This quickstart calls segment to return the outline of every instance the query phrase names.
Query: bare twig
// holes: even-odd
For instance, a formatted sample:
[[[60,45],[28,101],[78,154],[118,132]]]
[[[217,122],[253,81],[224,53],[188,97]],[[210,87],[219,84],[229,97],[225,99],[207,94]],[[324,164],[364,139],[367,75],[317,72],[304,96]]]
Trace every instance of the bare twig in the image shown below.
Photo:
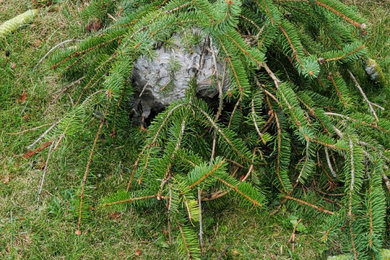
[[[383,174],[382,176],[384,181],[390,195],[390,182],[386,174]]]
[[[255,116],[254,100],[252,98],[251,104],[252,120],[254,124],[255,128],[255,129],[263,143],[264,144],[266,144],[266,142],[263,137],[263,135],[260,130],[257,123]]]
[[[37,201],[41,200],[40,199],[40,195],[42,191],[45,179],[45,178],[47,171],[48,165],[50,158],[53,146],[54,146],[55,142],[53,141],[49,149],[47,157],[44,168],[43,173],[40,184],[37,197]]]
[[[271,70],[267,65],[266,63],[263,63],[263,66],[268,74],[274,82],[274,83],[277,89],[279,87],[280,81]]]
[[[117,18],[116,18],[109,13],[107,13],[107,16],[112,19],[112,20],[116,22],[117,20]]]
[[[82,77],[72,82],[66,86],[62,88],[54,93],[52,94],[54,95],[58,95],[64,92],[65,92],[75,85],[80,83],[86,76],[82,76]]]
[[[47,124],[46,124],[39,126],[29,129],[24,130],[19,132],[11,133],[5,133],[8,135],[18,135],[23,134],[27,132],[36,130],[49,125],[51,124],[49,123]]]
[[[59,120],[56,122],[51,126],[42,134],[41,133],[41,137],[40,135],[39,138],[35,140],[32,144],[27,147],[27,149],[31,149],[34,146],[44,137],[56,126],[58,125],[58,123],[62,120]]]
[[[74,86],[80,83],[86,76],[84,76],[72,82],[66,86],[57,91],[52,94],[54,96],[50,102],[50,103],[46,109],[43,113],[44,116],[52,103],[53,104],[61,95],[63,93],[67,91]],[[72,106],[74,106],[73,101],[72,102]]]
[[[155,198],[158,196],[156,195],[149,195],[147,196],[139,197],[127,199],[119,201],[112,202],[110,203],[106,203],[101,206],[104,207],[120,204],[140,200],[142,200],[151,198]]]
[[[361,87],[355,77],[350,70],[347,70],[351,78],[354,82],[355,86],[358,88],[361,94],[368,105],[371,112],[377,122],[380,120],[378,118],[375,111],[372,106],[373,103],[369,101],[366,95]]]
[[[227,246],[223,249],[225,250],[222,250],[217,259],[218,260],[224,259],[223,258],[223,257],[226,253],[230,246]]]
[[[383,111],[385,110],[385,108],[377,104],[370,101],[371,105],[375,106],[376,107]]]
[[[324,148],[325,152],[326,160],[328,164],[328,166],[334,178],[337,178],[337,174],[334,170],[331,163],[329,156],[328,149],[327,147]]]

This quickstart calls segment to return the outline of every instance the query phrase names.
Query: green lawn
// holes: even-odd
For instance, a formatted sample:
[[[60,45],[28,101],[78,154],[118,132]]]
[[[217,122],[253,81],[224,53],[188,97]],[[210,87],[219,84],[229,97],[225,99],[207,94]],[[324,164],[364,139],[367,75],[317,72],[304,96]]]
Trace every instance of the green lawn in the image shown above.
[[[0,259],[7,259],[134,259],[177,259],[173,244],[169,243],[166,220],[162,221],[158,210],[139,212],[132,209],[121,212],[107,212],[91,208],[90,217],[83,221],[83,234],[76,235],[77,217],[74,213],[73,199],[79,187],[93,140],[89,136],[80,134],[77,141],[66,138],[50,157],[40,201],[36,199],[49,149],[48,147],[27,159],[23,157],[30,145],[72,106],[72,89],[57,96],[58,90],[68,84],[63,76],[50,70],[47,60],[35,68],[39,60],[56,44],[68,39],[84,39],[88,34],[80,14],[88,1],[57,0],[53,5],[40,8],[39,16],[32,23],[21,28],[5,39],[0,39]],[[296,234],[294,253],[289,240],[293,230],[293,212],[288,212],[283,208],[275,215],[271,216],[269,211],[251,212],[236,209],[236,205],[221,205],[217,214],[209,210],[206,203],[204,224],[205,234],[205,258],[216,259],[221,255],[222,259],[308,259],[323,258],[340,250],[338,240],[323,241],[324,231],[320,228],[321,219],[302,219],[302,230]],[[112,143],[110,138],[100,141],[91,169],[96,179],[88,189],[96,191],[96,197],[90,197],[91,201],[98,199],[116,185],[116,180],[127,177],[137,145],[126,139],[122,142]],[[366,1],[361,1],[361,7],[370,18],[372,31],[370,41],[378,51],[374,58],[386,60],[389,66],[390,40],[382,35],[390,35],[390,7],[380,3],[367,5]],[[31,0],[0,0],[0,23],[32,8]],[[95,131],[99,124],[96,119],[86,131]],[[31,149],[36,148],[51,138],[49,133],[44,139]]]

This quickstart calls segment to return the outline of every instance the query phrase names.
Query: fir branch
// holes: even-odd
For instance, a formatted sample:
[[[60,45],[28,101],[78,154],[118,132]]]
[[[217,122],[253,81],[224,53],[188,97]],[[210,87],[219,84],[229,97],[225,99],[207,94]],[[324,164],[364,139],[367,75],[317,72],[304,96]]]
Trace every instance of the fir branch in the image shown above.
[[[211,170],[204,174],[202,177],[198,179],[193,183],[188,186],[189,189],[193,189],[196,186],[201,183],[207,178],[209,177],[219,169],[223,167],[226,161],[222,160],[212,168],[211,169]]]
[[[261,207],[263,206],[262,204],[253,198],[252,198],[240,190],[239,189],[238,187],[229,183],[221,178],[217,177],[216,177],[218,180],[227,186],[252,203],[253,205]]]
[[[360,23],[346,16],[346,15],[332,7],[324,2],[328,2],[326,1],[318,1],[318,0],[314,3],[332,12],[343,19],[356,27],[360,28],[359,29],[364,31],[366,29],[366,25],[364,23]]]

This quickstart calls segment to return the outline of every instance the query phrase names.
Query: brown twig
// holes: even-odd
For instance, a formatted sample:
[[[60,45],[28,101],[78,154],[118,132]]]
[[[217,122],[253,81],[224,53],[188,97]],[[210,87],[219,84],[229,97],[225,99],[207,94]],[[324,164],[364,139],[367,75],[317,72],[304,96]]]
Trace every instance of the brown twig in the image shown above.
[[[49,141],[47,142],[46,142],[42,145],[34,150],[28,152],[23,155],[23,158],[27,159],[40,152],[44,149],[46,148],[53,143],[53,141]]]
[[[155,198],[158,196],[156,195],[149,195],[147,196],[139,197],[127,199],[113,202],[109,203],[106,203],[101,206],[104,207],[105,207],[114,205],[124,203],[131,202],[139,200],[147,199],[151,198]]]
[[[81,190],[80,199],[79,211],[78,224],[78,229],[76,232],[76,234],[81,234],[81,229],[80,231],[82,216],[82,207],[84,196],[85,187],[89,170],[91,164],[94,151],[98,139],[100,135],[102,129],[104,125],[104,120],[102,120],[100,124],[93,143],[89,156],[85,172],[83,177]]]
[[[18,135],[23,134],[27,132],[37,130],[46,126],[50,125],[51,124],[50,123],[46,124],[39,126],[29,129],[24,130],[19,132],[9,133],[5,133],[8,135]]]
[[[47,172],[48,165],[50,158],[53,146],[54,146],[55,142],[51,142],[51,143],[47,157],[44,168],[43,173],[40,184],[37,197],[37,201],[41,200],[40,199],[40,195],[42,191],[46,174]]]

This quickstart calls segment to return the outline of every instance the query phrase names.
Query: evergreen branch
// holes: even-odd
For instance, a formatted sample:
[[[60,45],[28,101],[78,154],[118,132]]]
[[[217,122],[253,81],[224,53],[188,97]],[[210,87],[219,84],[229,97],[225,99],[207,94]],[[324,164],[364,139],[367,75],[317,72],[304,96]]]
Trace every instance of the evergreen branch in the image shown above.
[[[143,172],[147,169],[150,156],[151,152],[151,150],[155,145],[158,137],[163,128],[173,113],[174,111],[183,106],[185,105],[183,104],[179,104],[175,106],[170,110],[169,110],[167,114],[159,127],[154,136],[151,143],[144,146],[144,147],[140,153],[135,163],[129,179],[127,187],[127,191],[129,191],[133,180],[135,171],[138,169],[138,166],[143,155],[146,150],[149,149],[149,151],[146,158],[146,161]],[[139,181],[142,180],[142,174]]]
[[[236,192],[249,201],[254,205],[261,207],[264,206],[261,203],[254,199],[249,196],[243,192],[239,190],[240,189],[236,186],[231,184],[219,177],[216,177],[218,180]]]
[[[221,37],[217,37],[222,48],[226,56],[227,61],[229,62],[230,68],[233,73],[235,79],[238,85],[240,93],[240,99],[242,99],[244,95],[244,89],[241,83],[240,79],[238,75],[238,73],[235,68],[232,60],[229,53],[228,52],[221,39],[219,38]]]
[[[111,39],[106,42],[103,42],[94,46],[81,51],[76,51],[72,54],[69,56],[68,56],[55,64],[51,66],[51,69],[55,69],[56,68],[67,61],[76,57],[83,57],[83,55],[91,51],[98,49],[107,45],[111,43],[119,40],[123,38],[124,36],[122,35],[120,35]]]
[[[182,240],[185,254],[186,258],[191,260],[195,259],[199,259],[198,256],[198,247],[194,248],[194,239],[192,236],[192,230],[191,230],[187,228],[183,228],[181,224],[177,222],[177,226],[179,229],[181,237],[180,235],[180,237]]]
[[[164,177],[161,182],[160,188],[158,192],[158,200],[161,196],[164,185],[168,182],[171,168],[172,167],[172,163],[178,150],[179,150],[182,140],[186,124],[186,120],[184,119],[183,118],[180,129],[180,133],[177,139],[175,148],[174,149],[169,159],[169,162],[167,168],[165,172]]]
[[[366,29],[366,25],[364,23],[360,23],[348,17],[341,12],[332,7],[331,6],[324,3],[322,3],[326,1],[322,1],[322,2],[317,0],[315,3],[316,4],[332,12],[343,19],[348,22],[354,26],[359,28],[359,29],[364,31]]]
[[[298,52],[296,48],[294,46],[294,44],[293,44],[291,39],[284,28],[283,29],[282,25],[279,25],[279,28],[282,32],[286,38],[293,52],[293,58],[294,56],[302,68],[303,69],[305,69],[301,60],[298,54]]]
[[[362,45],[353,50],[341,56],[329,58],[325,60],[327,62],[341,60],[354,54],[361,50],[366,48],[366,46],[364,45]]]
[[[205,116],[204,117],[209,121],[209,122],[223,138],[232,148],[242,159],[246,161],[250,161],[249,158],[236,147],[235,147],[234,143],[230,140],[222,130],[213,120],[208,114],[208,113],[198,106],[194,104],[190,104]]]
[[[209,171],[202,176],[202,177],[198,179],[193,183],[188,186],[189,189],[192,189],[196,186],[201,183],[206,179],[209,177],[219,169],[226,163],[224,162],[226,161],[222,160],[217,164]]]
[[[328,76],[328,81],[329,79],[336,90],[336,93],[342,103],[345,109],[346,107],[347,109],[347,105],[342,96],[342,93],[336,83],[333,76],[329,73]]]
[[[348,116],[337,113],[331,112],[325,112],[326,115],[334,116],[343,118],[350,121],[354,122],[358,122],[359,123],[362,125],[367,126],[373,129],[375,129],[384,132],[388,134],[390,134],[390,130],[384,128],[377,125],[379,124],[375,123],[368,123],[364,121],[357,120]]]

